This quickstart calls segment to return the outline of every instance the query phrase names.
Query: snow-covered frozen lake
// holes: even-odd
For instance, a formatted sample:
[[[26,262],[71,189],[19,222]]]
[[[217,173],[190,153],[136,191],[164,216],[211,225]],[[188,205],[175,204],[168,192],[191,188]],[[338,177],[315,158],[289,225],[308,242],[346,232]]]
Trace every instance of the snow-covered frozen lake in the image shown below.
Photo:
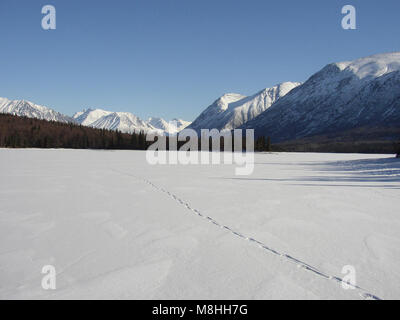
[[[271,153],[256,154],[254,174],[247,176],[234,176],[234,165],[148,165],[143,151],[17,150],[1,149],[0,157],[0,299],[49,298],[194,299],[362,299],[371,295],[384,299],[400,299],[400,160],[388,155]],[[57,271],[56,290],[44,290],[41,286],[43,265],[53,265]],[[340,281],[345,275],[341,270],[348,265],[355,267],[357,288],[345,290]]]

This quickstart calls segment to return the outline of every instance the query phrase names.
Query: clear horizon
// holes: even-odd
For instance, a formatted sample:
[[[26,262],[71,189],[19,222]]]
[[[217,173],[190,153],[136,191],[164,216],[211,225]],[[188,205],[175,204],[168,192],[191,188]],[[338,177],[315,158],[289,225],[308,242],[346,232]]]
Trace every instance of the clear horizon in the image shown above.
[[[262,89],[287,81],[303,82],[314,73],[329,63],[349,60],[380,53],[400,51],[400,41],[395,35],[400,26],[398,15],[400,2],[392,0],[380,1],[340,0],[321,3],[317,0],[276,2],[272,1],[201,1],[92,1],[19,1],[3,0],[0,4],[0,35],[2,39],[0,58],[3,75],[0,85],[0,96],[10,99],[23,99],[47,106],[67,115],[89,108],[131,112],[143,119],[150,117],[177,118],[191,121],[218,97],[230,91],[250,96]],[[348,3],[357,8],[357,30],[343,30],[341,26],[341,8]],[[44,31],[41,27],[41,9],[46,3],[56,7],[57,29]]]

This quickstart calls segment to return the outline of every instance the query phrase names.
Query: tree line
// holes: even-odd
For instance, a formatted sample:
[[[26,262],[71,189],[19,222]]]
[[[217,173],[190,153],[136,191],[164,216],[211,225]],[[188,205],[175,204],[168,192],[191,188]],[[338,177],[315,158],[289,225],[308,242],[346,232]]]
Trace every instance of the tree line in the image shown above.
[[[86,127],[78,124],[57,122],[17,116],[8,114],[0,114],[0,147],[15,148],[59,148],[82,149],[107,149],[146,150],[153,142],[146,142],[146,135],[143,131],[130,134],[119,131]],[[303,152],[348,152],[371,153],[396,153],[400,158],[400,145],[390,140],[379,138],[375,139],[371,137],[363,138],[363,136],[358,137],[354,140],[345,139],[341,141],[337,139],[319,137],[276,144],[271,144],[270,137],[258,136],[254,143],[255,151],[266,152],[270,151]],[[220,150],[224,151],[224,140],[221,136],[220,145]],[[242,145],[242,150],[246,150],[246,140],[243,136]],[[186,142],[178,141],[178,149]],[[398,129],[392,132],[395,137],[398,133]],[[210,137],[209,147],[211,152],[212,145]],[[169,140],[167,136],[167,151],[169,148]],[[378,132],[370,130],[371,135]],[[200,149],[201,143],[200,138],[198,144]]]
[[[145,150],[148,146],[144,132],[141,132],[129,134],[118,131],[103,129],[98,129],[71,123],[64,123],[37,119],[5,114],[0,114],[0,147],[15,148],[60,148],[83,149],[118,149]]]
[[[0,147],[13,148],[60,148],[83,149],[114,149],[137,150],[146,150],[152,142],[146,142],[146,135],[143,131],[129,134],[114,130],[101,129],[83,126],[78,124],[57,122],[24,117],[7,114],[0,114]],[[269,138],[259,137],[255,142],[255,149],[258,151],[271,151],[271,142]],[[222,152],[224,149],[224,139],[221,137],[220,146]],[[180,140],[177,145],[178,149],[186,142]],[[246,140],[243,136],[243,150],[245,150],[246,144]],[[169,149],[169,139],[167,136],[167,149]],[[199,138],[199,149],[201,145],[201,141]],[[210,137],[210,151],[212,145]]]

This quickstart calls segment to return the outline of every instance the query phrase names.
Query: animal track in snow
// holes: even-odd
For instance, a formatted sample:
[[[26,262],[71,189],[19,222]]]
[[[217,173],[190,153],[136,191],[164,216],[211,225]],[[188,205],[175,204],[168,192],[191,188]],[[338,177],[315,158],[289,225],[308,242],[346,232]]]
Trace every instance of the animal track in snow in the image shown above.
[[[310,265],[298,259],[269,247],[260,241],[257,240],[252,237],[248,237],[234,230],[228,226],[219,223],[211,217],[203,214],[197,209],[193,208],[188,202],[180,198],[176,195],[169,191],[156,185],[149,180],[135,176],[135,175],[120,172],[116,171],[117,173],[131,176],[139,180],[141,180],[155,189],[162,192],[170,197],[174,200],[179,204],[184,206],[194,214],[211,223],[212,223],[222,229],[224,229],[231,233],[234,236],[238,237],[243,240],[256,244],[260,249],[267,251],[271,253],[297,265],[297,267],[311,272],[315,275],[323,278],[327,280],[334,281],[340,284],[344,281],[342,278],[326,274],[317,268]],[[347,283],[347,285],[362,292],[358,293],[362,298],[366,299],[379,300],[383,300],[375,295],[367,292],[360,286]]]

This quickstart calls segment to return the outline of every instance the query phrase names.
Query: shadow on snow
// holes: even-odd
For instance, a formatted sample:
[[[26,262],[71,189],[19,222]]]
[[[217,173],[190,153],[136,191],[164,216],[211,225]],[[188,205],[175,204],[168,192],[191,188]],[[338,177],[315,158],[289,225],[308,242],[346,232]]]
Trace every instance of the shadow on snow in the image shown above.
[[[308,182],[306,183],[293,183],[293,185],[312,186],[327,186],[350,187],[375,187],[395,189],[400,189],[400,160],[395,158],[383,158],[381,159],[368,159],[340,161],[313,162],[293,163],[286,163],[266,162],[257,164],[271,165],[275,164],[304,166],[306,170],[316,171],[319,175],[289,178],[267,178],[237,177],[229,179],[242,180],[265,181],[296,182]],[[384,185],[370,184],[370,183],[393,183]],[[392,184],[398,182],[399,184]]]

